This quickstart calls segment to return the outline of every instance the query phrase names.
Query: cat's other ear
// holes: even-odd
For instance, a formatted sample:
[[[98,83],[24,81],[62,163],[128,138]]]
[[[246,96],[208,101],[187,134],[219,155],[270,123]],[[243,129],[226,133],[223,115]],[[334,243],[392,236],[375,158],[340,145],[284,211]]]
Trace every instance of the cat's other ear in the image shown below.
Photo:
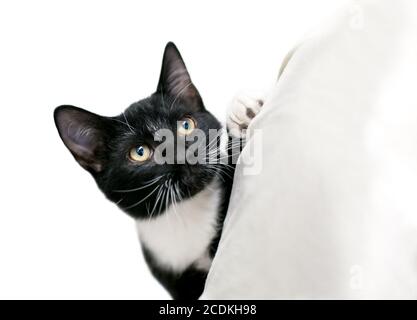
[[[66,146],[80,165],[92,174],[102,171],[106,162],[108,153],[107,151],[108,129],[107,118],[103,117],[73,106],[60,106],[55,109],[54,114],[54,120],[60,136]]]
[[[184,62],[177,48],[174,43],[170,42],[165,47],[160,77],[157,89],[157,92],[168,95],[173,99],[183,101],[185,105],[197,111],[204,108],[204,106],[200,94],[192,82]]]

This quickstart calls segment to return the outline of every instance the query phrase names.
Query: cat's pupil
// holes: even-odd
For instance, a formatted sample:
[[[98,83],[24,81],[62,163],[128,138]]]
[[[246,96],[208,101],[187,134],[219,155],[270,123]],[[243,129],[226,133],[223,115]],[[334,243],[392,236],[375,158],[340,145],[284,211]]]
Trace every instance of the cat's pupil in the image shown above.
[[[183,124],[183,128],[187,130],[189,129],[189,125],[190,126],[188,121],[184,121]]]
[[[139,146],[136,150],[136,151],[139,156],[143,156],[144,154],[144,148],[141,146]]]

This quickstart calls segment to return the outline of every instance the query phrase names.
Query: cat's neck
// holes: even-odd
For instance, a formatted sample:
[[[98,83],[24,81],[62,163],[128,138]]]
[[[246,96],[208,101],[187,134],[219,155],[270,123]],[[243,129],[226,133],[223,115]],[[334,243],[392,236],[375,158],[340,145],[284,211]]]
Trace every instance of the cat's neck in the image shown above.
[[[212,260],[209,256],[208,249],[218,230],[218,219],[222,190],[219,181],[216,180],[211,183],[203,190],[191,198],[178,202],[176,206],[170,205],[164,213],[157,217],[149,220],[137,220],[137,230],[142,244],[152,255],[160,267],[178,272],[182,272],[188,267],[193,264],[198,268],[208,271]]]

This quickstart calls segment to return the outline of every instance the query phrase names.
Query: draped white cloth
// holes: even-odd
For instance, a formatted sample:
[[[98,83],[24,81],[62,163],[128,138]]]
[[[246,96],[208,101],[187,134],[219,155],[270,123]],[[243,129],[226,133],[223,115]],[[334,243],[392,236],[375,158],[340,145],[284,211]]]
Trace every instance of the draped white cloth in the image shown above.
[[[231,202],[220,246],[207,281],[203,299],[310,299],[417,298],[417,0],[359,0],[353,2],[330,23],[298,46],[279,80],[267,99],[261,112],[251,125],[249,130],[262,129],[262,139],[251,139],[247,147],[254,143],[260,144],[262,151],[255,154],[257,160],[262,159],[260,172],[244,172],[248,165],[242,164],[237,167]],[[249,159],[250,153],[246,147],[241,156]]]

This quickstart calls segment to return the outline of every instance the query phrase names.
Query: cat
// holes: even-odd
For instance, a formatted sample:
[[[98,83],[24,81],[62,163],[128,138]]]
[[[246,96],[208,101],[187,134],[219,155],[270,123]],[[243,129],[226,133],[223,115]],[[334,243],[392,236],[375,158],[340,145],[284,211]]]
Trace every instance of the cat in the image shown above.
[[[101,191],[123,211],[135,219],[143,253],[152,273],[174,299],[198,299],[203,291],[206,278],[218,246],[233,182],[234,164],[230,161],[233,137],[244,141],[244,132],[251,120],[260,110],[263,101],[250,98],[235,99],[228,112],[226,131],[219,122],[205,107],[198,91],[191,79],[184,62],[176,46],[171,41],[165,48],[160,76],[156,92],[146,98],[134,103],[121,114],[114,117],[104,117],[70,105],[58,106],[54,112],[54,119],[61,139],[79,164],[92,175]],[[198,129],[207,137],[203,143],[210,159],[216,161],[209,163],[157,163],[156,151],[162,142],[156,138],[160,129],[169,129],[175,138],[169,142],[173,147],[180,144],[180,137],[189,136]],[[219,130],[220,134],[210,138],[209,130]],[[192,141],[183,141],[184,150],[189,149]],[[174,154],[175,161],[179,154]]]

